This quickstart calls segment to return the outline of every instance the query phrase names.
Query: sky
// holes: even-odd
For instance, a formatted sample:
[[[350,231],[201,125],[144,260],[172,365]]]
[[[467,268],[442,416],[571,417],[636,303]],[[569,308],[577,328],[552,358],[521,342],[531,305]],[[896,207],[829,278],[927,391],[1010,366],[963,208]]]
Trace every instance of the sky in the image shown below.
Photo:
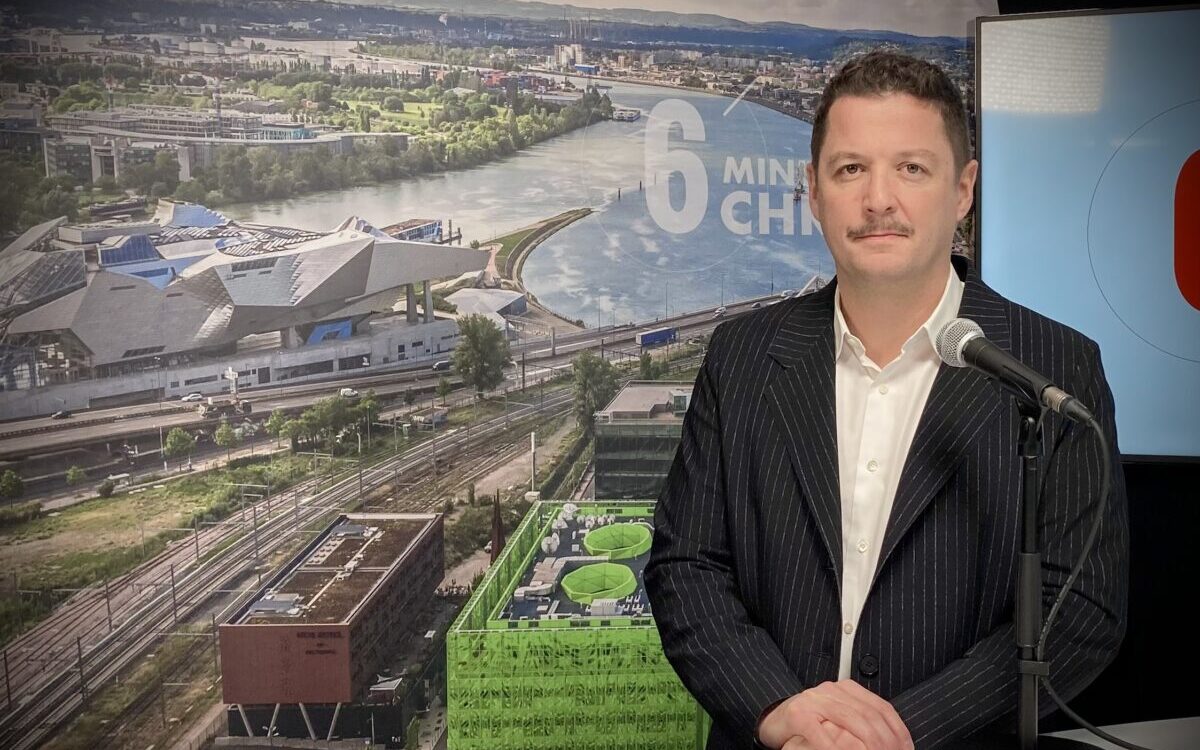
[[[924,36],[950,35],[960,37],[973,35],[973,19],[979,15],[998,15],[997,0],[852,0],[739,0],[737,4],[724,0],[635,0],[623,2],[589,2],[585,0],[541,0],[549,4],[582,7],[631,8],[682,13],[710,13],[749,22],[784,21],[831,29],[850,29],[855,28],[897,31]]]

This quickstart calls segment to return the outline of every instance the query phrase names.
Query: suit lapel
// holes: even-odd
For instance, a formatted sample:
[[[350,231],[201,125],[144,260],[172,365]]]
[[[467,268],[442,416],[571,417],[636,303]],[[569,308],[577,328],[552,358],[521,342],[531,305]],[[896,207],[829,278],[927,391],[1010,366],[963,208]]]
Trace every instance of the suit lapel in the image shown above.
[[[772,416],[785,438],[786,449],[802,493],[810,507],[841,589],[842,565],[841,506],[835,404],[835,373],[833,323],[835,279],[823,289],[792,303],[769,347],[768,354],[782,366],[762,392]],[[976,371],[941,364],[915,433],[897,489],[876,568],[875,578],[891,553],[948,480],[980,432],[1007,401]],[[958,315],[978,322],[988,339],[1007,350],[1012,346],[1003,299],[980,281],[965,258],[954,258],[966,281]]]
[[[787,452],[803,495],[808,501],[840,586],[842,563],[842,535],[836,436],[833,326],[833,304],[836,279],[825,287],[792,303],[768,349],[768,354],[783,366],[763,391],[763,396],[785,439]]]
[[[971,369],[951,367],[943,363],[939,368],[909,449],[896,492],[875,571],[876,579],[890,555],[914,523],[950,478],[980,432],[1009,401],[1001,397],[985,377]],[[957,317],[968,318],[978,323],[989,340],[1006,350],[1011,349],[1011,339],[1003,299],[979,281],[972,269],[968,268],[963,296]]]

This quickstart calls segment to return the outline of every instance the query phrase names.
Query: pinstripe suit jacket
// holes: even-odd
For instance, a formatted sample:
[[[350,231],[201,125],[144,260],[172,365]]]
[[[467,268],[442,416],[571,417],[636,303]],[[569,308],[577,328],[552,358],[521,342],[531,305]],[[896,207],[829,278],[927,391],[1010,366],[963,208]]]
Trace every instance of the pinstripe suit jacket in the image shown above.
[[[820,291],[723,322],[713,333],[684,421],[682,438],[656,508],[653,547],[643,576],[666,657],[713,720],[707,749],[752,748],[757,720],[764,707],[838,676],[842,539],[835,419],[833,308],[835,281]],[[931,750],[980,730],[1014,729],[1018,681],[1013,612],[1020,535],[1020,464],[1015,450],[1018,421],[1014,400],[974,371],[940,366],[904,466],[874,574],[854,639],[852,678],[893,704],[920,750]],[[987,337],[1092,407],[1113,445],[1114,489],[1096,542],[1047,639],[1051,683],[1065,701],[1076,695],[1114,658],[1125,631],[1128,588],[1128,521],[1123,475],[1117,458],[1113,403],[1096,344],[1077,332],[1005,299],[982,283],[964,258],[955,258],[956,269],[966,282],[959,315],[979,322]],[[1089,432],[1051,413],[1044,423],[1040,535],[1045,615],[1082,550],[1099,490],[1101,449]],[[1047,716],[1055,707],[1042,689],[1039,713]]]

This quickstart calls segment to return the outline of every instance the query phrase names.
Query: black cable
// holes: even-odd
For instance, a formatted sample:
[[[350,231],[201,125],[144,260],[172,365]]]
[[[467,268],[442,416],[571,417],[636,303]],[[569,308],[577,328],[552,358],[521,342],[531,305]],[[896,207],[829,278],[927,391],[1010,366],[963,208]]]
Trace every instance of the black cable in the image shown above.
[[[1101,446],[1102,470],[1102,479],[1100,496],[1090,531],[1078,560],[1059,593],[1043,625],[1036,649],[1036,660],[1044,662],[1044,650],[1049,631],[1071,587],[1078,576],[1095,542],[1104,514],[1112,487],[1111,448],[1103,429],[1094,418],[1087,422]],[[1083,728],[1106,741],[1129,750],[1152,750],[1113,736],[1090,723],[1073,711],[1054,690],[1047,676],[1042,676],[1039,681],[1053,700],[1064,713]]]

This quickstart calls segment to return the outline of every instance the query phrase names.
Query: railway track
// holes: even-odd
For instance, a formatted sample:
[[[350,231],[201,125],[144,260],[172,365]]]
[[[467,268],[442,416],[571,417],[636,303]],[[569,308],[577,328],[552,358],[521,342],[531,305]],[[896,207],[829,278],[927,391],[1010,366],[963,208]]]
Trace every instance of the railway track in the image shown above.
[[[256,562],[268,558],[305,528],[334,517],[359,497],[360,477],[354,470],[320,493],[304,496],[300,490],[272,500],[272,511],[266,512],[266,499],[247,507],[248,524],[226,521],[210,530],[198,559],[195,553],[196,538],[178,540],[153,563],[153,571],[167,570],[167,580],[136,571],[109,583],[107,602],[103,590],[80,592],[68,600],[48,620],[10,647],[6,684],[11,685],[12,699],[0,721],[0,747],[33,748],[83,705],[88,694],[117,675],[170,628],[187,619],[215,593],[255,570]],[[450,455],[466,448],[466,432],[456,432],[422,444],[362,469],[361,486],[364,494],[392,481],[399,471],[409,475],[429,463],[434,451]],[[517,406],[508,414],[509,430],[520,426],[527,418],[570,407],[570,393],[549,395],[542,405]],[[501,414],[472,429],[471,443],[484,443],[506,432],[505,417]],[[188,562],[176,566],[181,555]]]
[[[261,562],[290,543],[295,536],[323,526],[358,500],[402,475],[410,478],[429,469],[435,455],[455,456],[458,460],[482,460],[490,469],[508,461],[523,448],[505,444],[505,437],[518,446],[536,420],[571,410],[573,395],[569,389],[547,395],[541,402],[515,405],[507,414],[495,416],[468,430],[456,429],[356,471],[346,472],[327,489],[314,493],[320,478],[311,479],[276,497],[247,504],[238,520],[228,519],[188,538],[175,540],[161,555],[101,587],[76,593],[34,629],[8,647],[4,675],[8,698],[0,723],[0,747],[27,750],[36,747],[85,705],[90,695],[124,671],[168,631],[192,617],[218,592],[228,592],[231,585],[260,569]],[[249,591],[238,594],[222,611],[223,618],[242,604]],[[671,363],[674,370],[700,363],[700,355]],[[436,491],[420,505],[407,510],[433,509],[437,502]]]

